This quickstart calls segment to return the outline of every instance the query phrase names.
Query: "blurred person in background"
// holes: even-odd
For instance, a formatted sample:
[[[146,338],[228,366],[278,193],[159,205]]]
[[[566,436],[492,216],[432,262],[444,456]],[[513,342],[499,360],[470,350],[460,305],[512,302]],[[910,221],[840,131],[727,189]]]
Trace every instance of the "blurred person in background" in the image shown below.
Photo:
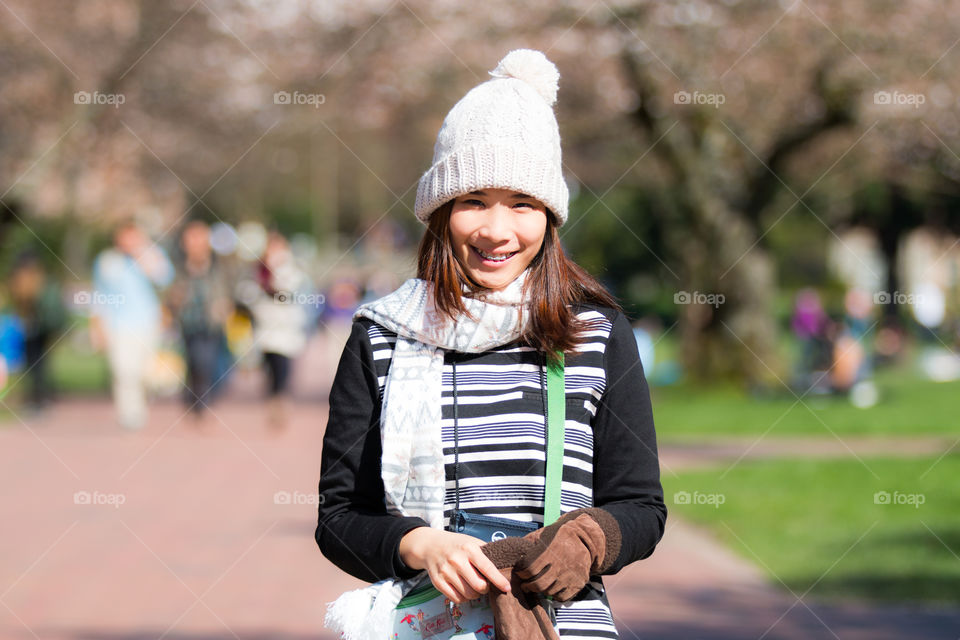
[[[653,338],[653,330],[648,326],[649,322],[641,320],[633,323],[633,333],[637,346],[642,365],[648,378],[651,377],[655,363],[655,346],[656,342]]]
[[[224,325],[232,309],[230,289],[225,273],[216,261],[211,248],[209,227],[204,221],[194,220],[187,224],[181,234],[180,244],[183,252],[183,261],[171,286],[168,301],[172,313],[178,322],[186,361],[186,386],[184,400],[195,420],[195,426],[201,426],[205,420],[209,403],[213,400],[214,385],[218,382],[217,369],[225,344]]]
[[[333,279],[326,291],[326,304],[324,309],[323,324],[326,347],[326,355],[323,362],[331,368],[331,376],[351,330],[352,315],[360,303],[362,296],[363,288],[356,274],[348,272],[344,272]]]
[[[851,337],[863,347],[863,356],[856,374],[856,382],[862,382],[873,376],[873,357],[871,345],[873,325],[877,323],[872,321],[873,311],[873,304],[870,294],[862,289],[852,288],[845,294],[844,301],[845,314],[844,319],[844,324]]]
[[[830,319],[823,307],[819,293],[813,288],[804,288],[797,292],[794,303],[794,309],[791,320],[791,329],[800,346],[800,354],[797,375],[799,382],[798,386],[804,391],[814,387],[821,391],[825,391],[828,384],[826,373],[830,369],[832,362],[832,345],[828,335]]]
[[[59,284],[50,277],[36,253],[30,250],[21,253],[16,259],[9,280],[10,304],[20,320],[24,335],[24,353],[26,372],[30,384],[27,396],[27,407],[36,411],[46,407],[53,399],[54,389],[49,377],[47,362],[48,351],[66,324],[66,311],[63,303]]]
[[[868,408],[875,405],[879,398],[878,390],[872,379],[873,367],[872,328],[875,323],[871,321],[873,306],[871,295],[863,289],[852,288],[844,295],[844,315],[835,346],[834,384],[837,392],[849,392],[851,403],[860,408]]]
[[[106,348],[111,374],[113,399],[120,425],[128,429],[143,428],[147,418],[146,379],[155,357],[161,322],[161,307],[156,290],[170,284],[174,275],[172,264],[163,250],[151,241],[134,222],[124,222],[116,228],[113,235],[113,246],[97,255],[93,269],[94,293],[85,297],[92,304],[91,340],[95,348]],[[81,303],[82,293],[76,296]]]
[[[308,316],[302,302],[308,292],[309,282],[304,272],[298,267],[286,239],[278,232],[270,232],[265,250],[257,267],[257,279],[261,293],[252,308],[254,319],[254,344],[258,345],[263,355],[263,363],[267,377],[268,423],[273,429],[282,429],[286,424],[290,377],[293,359],[302,352],[306,344],[306,333]]]
[[[24,333],[22,323],[17,315],[10,310],[5,296],[2,307],[3,311],[0,315],[0,398],[4,398],[9,390],[6,388],[12,374],[20,370],[23,366],[24,360]],[[7,291],[3,291],[4,296]]]

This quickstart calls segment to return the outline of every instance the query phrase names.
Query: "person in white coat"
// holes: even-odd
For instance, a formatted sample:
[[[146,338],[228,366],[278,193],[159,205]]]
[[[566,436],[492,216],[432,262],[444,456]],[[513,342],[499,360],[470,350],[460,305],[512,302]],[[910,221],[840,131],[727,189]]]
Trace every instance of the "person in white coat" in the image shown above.
[[[309,282],[305,273],[298,266],[286,240],[280,233],[272,232],[258,266],[257,279],[261,292],[252,309],[254,320],[254,343],[260,349],[267,378],[268,422],[272,428],[281,429],[286,425],[290,379],[293,361],[303,350],[306,344],[308,316],[303,304]]]
[[[80,292],[77,297],[92,305],[91,340],[96,348],[104,348],[107,354],[112,377],[112,395],[119,424],[126,429],[136,430],[145,426],[148,417],[147,396],[147,376],[155,356],[161,325],[161,306],[156,290],[170,284],[174,276],[174,268],[165,252],[148,238],[138,225],[132,222],[124,222],[114,230],[113,246],[98,254],[93,267],[94,292]]]

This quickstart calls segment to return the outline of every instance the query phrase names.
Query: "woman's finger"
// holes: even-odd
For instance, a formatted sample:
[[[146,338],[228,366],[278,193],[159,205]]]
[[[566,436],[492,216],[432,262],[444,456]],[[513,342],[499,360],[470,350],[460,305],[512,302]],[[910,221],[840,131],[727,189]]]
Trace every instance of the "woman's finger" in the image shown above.
[[[472,592],[476,594],[471,599],[479,597],[488,591],[489,587],[487,580],[484,578],[471,561],[472,557],[465,559],[459,571],[461,578],[464,582],[465,586]],[[482,551],[479,556],[483,556]]]
[[[458,603],[473,599],[479,597],[471,587],[459,576],[458,576],[456,580],[450,580],[450,582],[453,586],[459,598]]]
[[[428,573],[435,588],[441,592],[450,600],[455,601],[462,595],[458,589],[456,582],[450,578],[455,577],[453,573],[447,570],[448,565],[440,564],[428,569]]]
[[[435,577],[431,576],[431,580],[435,588],[442,593],[445,597],[453,602],[459,603],[462,596],[445,580],[441,577]]]
[[[484,578],[495,586],[501,591],[506,593],[510,591],[510,582],[486,555],[479,548],[472,559],[478,570]]]
[[[455,565],[447,565],[448,569],[444,573],[444,577],[447,583],[451,586],[451,590],[456,594],[457,598],[454,602],[461,603],[480,596],[475,594],[473,589],[465,582],[463,578],[456,570]]]
[[[459,580],[458,586],[461,592],[469,599],[476,599],[488,591],[489,586],[487,580],[476,570],[475,563],[482,559],[486,559],[478,543],[472,541],[460,547],[460,553],[453,555],[449,558],[450,565],[456,573]]]

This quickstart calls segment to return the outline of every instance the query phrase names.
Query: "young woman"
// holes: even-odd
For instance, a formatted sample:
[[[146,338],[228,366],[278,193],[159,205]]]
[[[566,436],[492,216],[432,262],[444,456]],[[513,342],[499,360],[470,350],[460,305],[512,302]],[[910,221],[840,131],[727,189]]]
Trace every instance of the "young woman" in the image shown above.
[[[330,394],[330,412],[323,445],[317,542],[327,559],[360,580],[385,582],[403,590],[404,581],[427,573],[434,586],[456,604],[521,587],[553,596],[555,631],[584,638],[616,638],[617,634],[601,578],[651,554],[662,535],[666,519],[649,394],[629,321],[604,287],[565,255],[557,231],[568,215],[568,191],[562,175],[559,132],[553,111],[559,74],[541,52],[520,49],[507,55],[487,81],[471,90],[448,114],[435,145],[434,164],[420,180],[415,213],[428,227],[419,248],[418,274],[394,292],[358,309]],[[618,540],[603,562],[592,563],[597,573],[575,584],[551,579],[549,587],[528,568],[521,581],[510,578],[484,552],[481,540],[448,529],[455,505],[464,511],[543,525],[546,435],[545,371],[563,352],[566,408],[560,511],[571,516],[588,513],[592,532],[613,532]]]

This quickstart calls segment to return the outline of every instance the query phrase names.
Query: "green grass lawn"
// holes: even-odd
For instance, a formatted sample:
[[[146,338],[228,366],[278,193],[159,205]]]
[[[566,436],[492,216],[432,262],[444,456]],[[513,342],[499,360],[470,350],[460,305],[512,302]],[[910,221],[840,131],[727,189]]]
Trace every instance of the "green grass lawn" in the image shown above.
[[[69,340],[64,340],[58,347],[51,352],[51,372],[55,385],[62,393],[74,394],[109,393],[110,377],[108,364],[104,353],[94,353],[79,350]]]
[[[888,601],[920,601],[960,605],[960,496],[957,480],[960,475],[960,454],[941,458],[905,459],[873,458],[865,460],[872,472],[855,460],[788,460],[743,462],[725,474],[727,467],[663,477],[666,500],[671,512],[708,527],[736,552],[767,571],[776,585],[781,581],[799,596],[808,590],[816,597]],[[878,491],[889,497],[888,503],[877,502]]]
[[[853,406],[845,396],[805,396],[801,402],[786,389],[769,396],[754,397],[736,389],[712,388],[708,389],[679,385],[652,388],[651,392],[658,437],[665,440],[710,436],[735,436],[758,435],[769,430],[768,436],[797,435],[832,437],[830,431],[840,435],[960,434],[960,415],[957,410],[960,405],[960,382],[939,383],[926,380],[904,369],[878,372],[876,381],[880,394],[880,402],[868,409],[860,409]]]

